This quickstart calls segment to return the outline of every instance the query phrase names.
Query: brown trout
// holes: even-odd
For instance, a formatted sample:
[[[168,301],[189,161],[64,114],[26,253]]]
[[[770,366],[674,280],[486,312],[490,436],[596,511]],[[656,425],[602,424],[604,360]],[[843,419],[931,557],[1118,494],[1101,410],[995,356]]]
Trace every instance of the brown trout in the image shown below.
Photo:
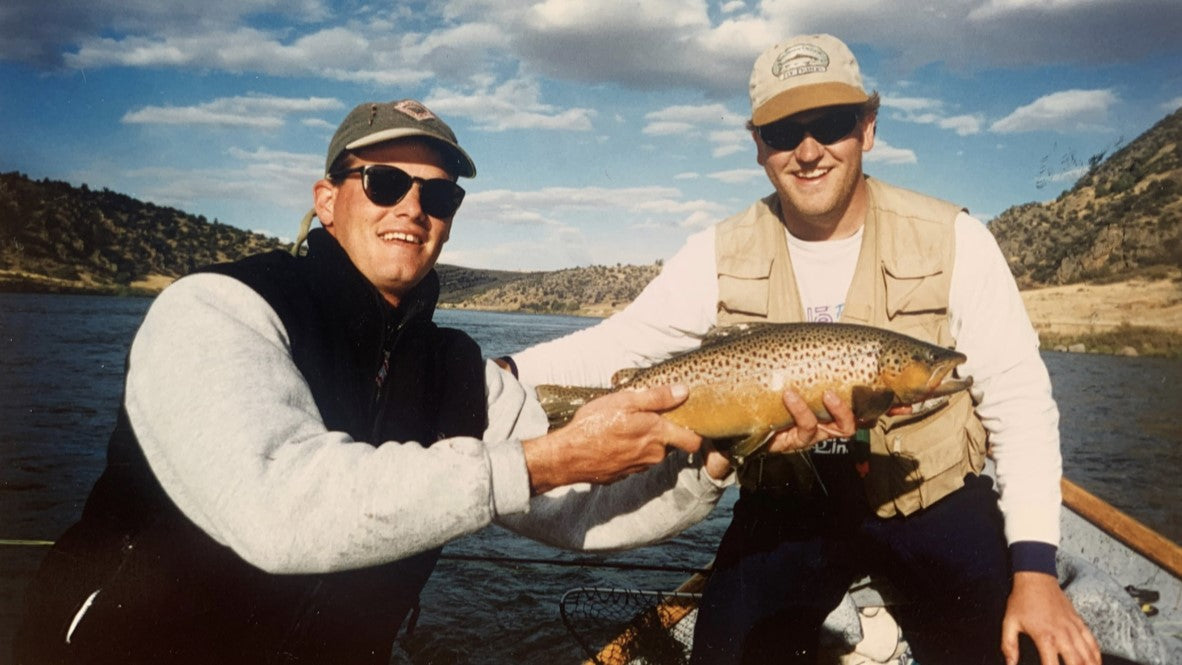
[[[690,388],[686,402],[662,415],[706,438],[725,443],[728,454],[738,462],[760,449],[775,432],[792,426],[793,420],[781,397],[788,387],[798,392],[821,422],[833,421],[821,399],[827,389],[851,406],[859,423],[870,423],[894,406],[920,404],[970,387],[972,378],[958,379],[951,376],[955,367],[966,360],[964,354],[884,329],[861,325],[834,323],[752,323],[717,329],[695,350],[678,355],[649,367],[622,369],[612,377],[613,388],[583,388],[547,385],[537,386],[537,395],[554,428],[570,420],[579,406],[596,397],[617,390],[681,383]]]

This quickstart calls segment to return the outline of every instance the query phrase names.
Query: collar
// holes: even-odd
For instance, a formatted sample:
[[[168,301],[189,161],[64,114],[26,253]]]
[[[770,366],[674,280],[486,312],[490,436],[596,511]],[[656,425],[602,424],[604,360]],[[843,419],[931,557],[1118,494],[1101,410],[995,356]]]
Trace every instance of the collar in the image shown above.
[[[371,282],[359,271],[334,237],[321,227],[310,231],[307,238],[308,250],[304,258],[316,273],[309,286],[318,300],[336,312],[346,321],[358,317],[359,313],[376,312],[381,319],[388,323],[420,318],[428,321],[432,319],[440,291],[440,281],[434,268],[403,297],[397,307],[390,305]]]

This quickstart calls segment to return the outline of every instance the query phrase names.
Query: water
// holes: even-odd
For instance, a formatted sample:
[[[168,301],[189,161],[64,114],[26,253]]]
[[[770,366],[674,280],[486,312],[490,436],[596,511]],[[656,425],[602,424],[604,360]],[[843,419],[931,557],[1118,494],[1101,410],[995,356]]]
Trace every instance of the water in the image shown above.
[[[105,447],[119,403],[125,351],[149,303],[147,299],[0,294],[0,539],[54,539],[78,517],[89,488],[102,470]],[[596,567],[597,562],[693,567],[705,565],[729,519],[730,492],[709,518],[665,544],[603,557],[564,552],[537,544],[494,527],[450,544],[446,554],[591,563],[578,567],[441,560],[422,597],[423,613],[414,636],[404,641],[403,659],[417,664],[505,662],[539,663],[580,662],[583,656],[559,620],[558,601],[565,590],[581,586],[672,590],[687,576],[679,572],[643,572]],[[1182,540],[1182,524],[1174,507],[1182,496],[1177,476],[1182,467],[1182,432],[1177,425],[1182,363],[1158,359],[1045,353],[1061,409],[1065,475],[1175,541]],[[436,318],[443,324],[468,330],[490,356],[502,355],[595,323],[593,319],[444,310]],[[0,661],[6,660],[24,586],[46,549],[38,546],[0,546]]]

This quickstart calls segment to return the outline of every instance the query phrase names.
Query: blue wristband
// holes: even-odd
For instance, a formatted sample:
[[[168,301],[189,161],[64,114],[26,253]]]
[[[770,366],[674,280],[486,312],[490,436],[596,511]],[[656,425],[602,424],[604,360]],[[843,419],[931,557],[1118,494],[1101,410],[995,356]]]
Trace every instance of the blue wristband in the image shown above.
[[[1036,541],[1019,541],[1010,545],[1012,571],[1017,572],[1041,572],[1057,577],[1056,560],[1057,547],[1048,543]]]

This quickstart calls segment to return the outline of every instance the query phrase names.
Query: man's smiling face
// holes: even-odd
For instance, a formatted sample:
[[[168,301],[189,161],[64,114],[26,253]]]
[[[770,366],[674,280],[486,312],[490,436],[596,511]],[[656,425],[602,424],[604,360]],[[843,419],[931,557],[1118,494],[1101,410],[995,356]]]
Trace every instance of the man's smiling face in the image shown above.
[[[421,184],[415,183],[403,198],[392,206],[380,206],[370,201],[363,189],[361,178],[350,176],[336,185],[325,178],[314,186],[317,214],[326,230],[336,239],[361,273],[394,305],[432,269],[450,233],[452,218],[438,218],[427,214],[420,205]],[[454,178],[446,169],[443,155],[428,141],[417,139],[400,139],[362,149],[353,154],[344,166],[348,168],[370,164],[393,165],[421,179]]]

